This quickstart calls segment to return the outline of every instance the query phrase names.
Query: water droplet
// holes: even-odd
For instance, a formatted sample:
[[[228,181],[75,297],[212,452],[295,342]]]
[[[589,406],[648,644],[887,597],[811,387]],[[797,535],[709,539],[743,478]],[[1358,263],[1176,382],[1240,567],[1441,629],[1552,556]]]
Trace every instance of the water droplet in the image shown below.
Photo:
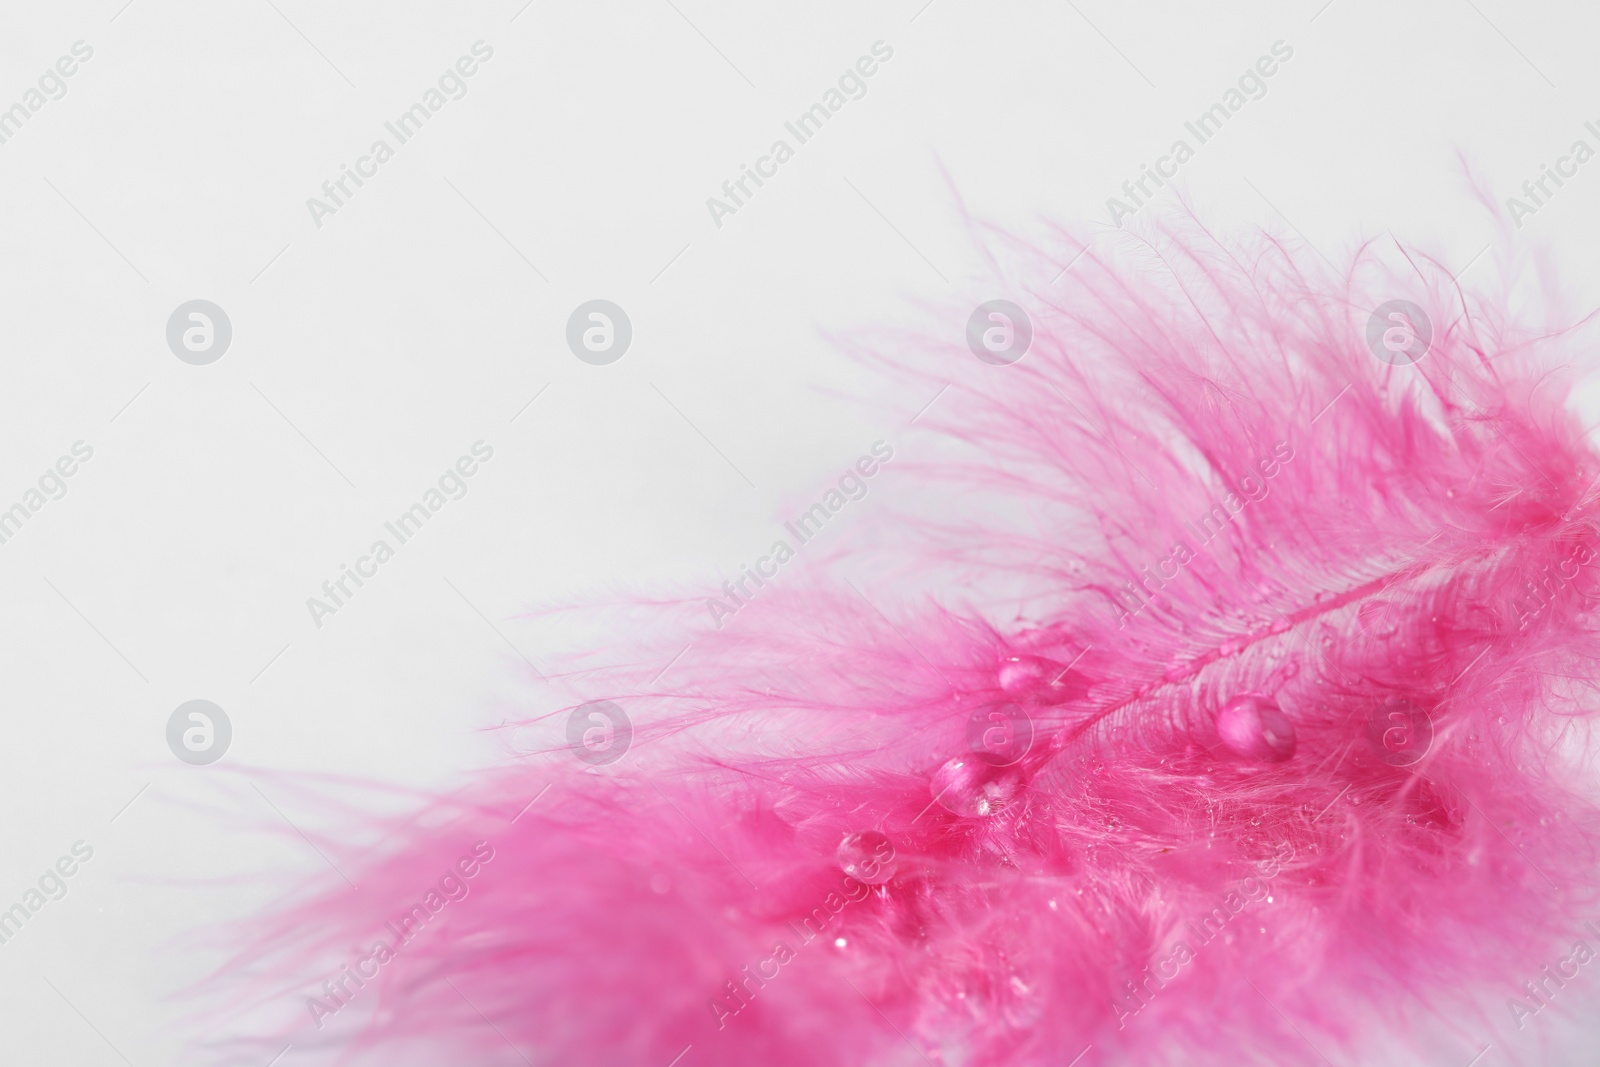
[[[1403,767],[1412,765],[1423,759],[1430,751],[1433,739],[1432,718],[1425,709],[1402,697],[1392,696],[1381,702],[1374,704],[1369,711],[1367,721],[1367,738],[1379,759],[1392,766]]]
[[[838,847],[836,854],[839,865],[845,874],[869,885],[878,885],[886,883],[892,878],[896,868],[895,850],[891,841],[885,834],[874,830],[867,830],[846,835]]]
[[[1228,750],[1245,759],[1269,762],[1282,762],[1292,757],[1296,747],[1296,733],[1293,725],[1273,701],[1259,694],[1244,694],[1229,701],[1216,716],[1216,727],[1219,738]]]
[[[847,939],[841,937],[836,939],[834,943],[837,948],[845,948],[847,944]]]
[[[1046,705],[1055,705],[1082,698],[1086,695],[1090,684],[1087,677],[1063,664],[1041,657],[1021,655],[1003,659],[997,671],[999,686],[1009,695],[1027,702]]]
[[[935,801],[950,812],[963,817],[985,817],[995,814],[1013,800],[1022,789],[1023,781],[1020,773],[1002,766],[979,753],[951,758],[935,772],[930,783],[930,791]]]

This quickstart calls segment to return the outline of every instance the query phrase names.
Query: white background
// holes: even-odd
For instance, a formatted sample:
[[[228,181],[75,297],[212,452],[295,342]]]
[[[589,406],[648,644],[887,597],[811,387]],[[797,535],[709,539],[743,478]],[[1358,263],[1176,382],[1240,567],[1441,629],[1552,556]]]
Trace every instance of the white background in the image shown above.
[[[23,1064],[190,1063],[187,1040],[222,1039],[172,995],[217,962],[196,930],[270,906],[286,879],[326,872],[321,857],[283,825],[341,829],[267,772],[326,771],[415,786],[446,786],[505,752],[484,727],[562,707],[569,695],[538,680],[560,651],[522,612],[629,591],[711,589],[765,549],[793,502],[814,497],[878,437],[900,441],[904,417],[877,402],[883,388],[827,336],[905,322],[959,333],[977,300],[1024,296],[991,277],[961,212],[1029,234],[1045,219],[1107,227],[1105,202],[1280,39],[1295,55],[1181,174],[1194,207],[1217,229],[1264,224],[1336,258],[1386,230],[1469,272],[1490,270],[1491,218],[1469,193],[1463,157],[1501,201],[1600,119],[1595,15],[1581,4],[1473,0],[1262,3],[719,3],[709,0],[341,3],[156,0],[10,3],[0,23],[0,107],[9,106],[80,39],[95,54],[0,152],[4,385],[0,390],[0,508],[11,505],[80,438],[95,456],[0,551],[5,742],[0,752],[0,908],[10,905],[77,839],[96,855],[0,954],[0,1061]],[[480,438],[495,457],[343,610],[315,628],[305,603]],[[704,201],[757,156],[879,39],[895,52],[854,99],[735,216],[715,227]],[[340,173],[478,39],[495,55],[344,208],[315,227],[304,201]],[[1583,307],[1595,305],[1599,160],[1525,225],[1518,239],[1550,246]],[[168,714],[195,697],[216,701],[233,720],[233,748],[214,768],[184,766],[165,747]],[[619,363],[590,367],[565,348],[567,315],[596,296],[626,308],[635,340]],[[181,363],[165,345],[167,316],[194,297],[216,301],[232,319],[232,347],[209,367]],[[980,365],[937,356],[954,386]]]

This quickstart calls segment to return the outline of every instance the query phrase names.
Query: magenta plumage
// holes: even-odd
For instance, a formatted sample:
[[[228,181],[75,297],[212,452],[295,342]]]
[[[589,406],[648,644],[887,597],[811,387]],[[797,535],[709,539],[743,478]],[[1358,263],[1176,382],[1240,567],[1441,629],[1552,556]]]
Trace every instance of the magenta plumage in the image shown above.
[[[1020,361],[976,360],[956,325],[857,341],[892,370],[912,413],[946,384],[936,403],[880,449],[874,506],[853,517],[858,534],[769,578],[728,619],[693,600],[668,638],[609,635],[633,665],[571,677],[601,747],[626,740],[614,707],[632,719],[632,749],[615,762],[577,759],[561,739],[402,823],[342,882],[275,915],[246,954],[295,993],[284,1038],[364,1062],[482,1064],[1064,1067],[1069,1064],[1405,1062],[1439,1048],[1461,1062],[1559,1000],[1548,969],[1587,963],[1600,837],[1590,759],[1596,683],[1597,458],[1569,395],[1581,330],[1518,264],[1501,263],[1521,283],[1473,293],[1419,253],[1364,247],[1345,273],[1267,236],[1223,241],[1187,221],[1149,236],[1044,249],[1002,240],[1033,335]],[[675,648],[692,647],[652,685]]]

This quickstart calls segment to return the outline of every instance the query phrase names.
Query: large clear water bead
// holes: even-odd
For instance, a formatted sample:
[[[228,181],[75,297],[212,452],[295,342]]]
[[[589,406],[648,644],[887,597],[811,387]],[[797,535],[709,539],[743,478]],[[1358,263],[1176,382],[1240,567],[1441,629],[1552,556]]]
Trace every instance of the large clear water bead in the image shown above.
[[[1055,705],[1082,698],[1088,693],[1089,681],[1085,676],[1063,664],[1045,658],[1018,654],[1002,660],[998,667],[997,676],[1001,689],[1014,698],[1029,703],[1045,705]]]
[[[993,758],[975,753],[951,758],[934,773],[930,785],[933,800],[952,813],[964,817],[986,817],[994,815],[1012,803],[1022,791],[1024,780],[1020,773],[996,762]]]
[[[869,885],[880,885],[891,881],[897,866],[896,854],[892,842],[888,836],[875,829],[846,834],[836,852],[839,865],[845,874]]]
[[[1293,757],[1297,742],[1295,728],[1274,701],[1260,694],[1243,694],[1232,699],[1217,713],[1215,724],[1219,738],[1226,749],[1244,759],[1265,762],[1283,762]]]

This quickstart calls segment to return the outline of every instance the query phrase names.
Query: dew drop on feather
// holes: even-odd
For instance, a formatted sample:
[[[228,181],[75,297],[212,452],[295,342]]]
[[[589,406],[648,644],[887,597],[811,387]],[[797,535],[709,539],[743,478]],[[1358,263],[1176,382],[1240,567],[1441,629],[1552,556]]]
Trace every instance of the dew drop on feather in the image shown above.
[[[934,800],[947,810],[961,817],[986,817],[994,815],[1011,803],[1021,790],[1023,782],[1021,774],[1002,766],[980,754],[969,754],[951,758],[935,772],[930,783],[930,790]]]
[[[1293,725],[1273,700],[1259,694],[1243,694],[1232,699],[1217,713],[1215,724],[1219,739],[1227,750],[1244,759],[1265,762],[1282,762],[1292,757],[1296,747],[1296,733]]]
[[[847,834],[838,846],[836,858],[843,873],[868,885],[881,885],[891,880],[897,867],[894,847],[888,836],[874,829]]]

